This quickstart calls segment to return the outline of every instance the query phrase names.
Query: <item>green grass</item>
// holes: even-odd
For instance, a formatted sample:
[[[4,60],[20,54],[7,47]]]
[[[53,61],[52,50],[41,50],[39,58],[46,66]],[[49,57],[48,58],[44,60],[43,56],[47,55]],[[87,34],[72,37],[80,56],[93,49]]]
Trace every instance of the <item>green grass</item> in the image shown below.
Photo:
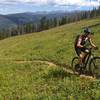
[[[62,63],[70,63],[70,61],[75,53],[73,47],[75,37],[80,31],[82,27],[97,24],[95,23],[100,23],[100,18],[96,18],[98,19],[88,20],[86,20],[70,24],[66,25],[56,28],[46,31],[45,31],[38,33],[28,34],[30,35],[18,36],[13,38],[9,38],[1,41],[0,44],[0,58],[11,58],[20,60],[21,59],[28,60],[35,59],[39,59],[53,60]],[[96,32],[95,38],[94,39],[95,43],[99,46],[100,45],[100,41],[99,36],[100,36],[99,29],[100,26],[98,26],[93,28],[93,31]]]
[[[62,66],[56,66],[56,67],[52,65],[51,67],[47,64],[44,63],[34,62],[17,63],[13,60],[21,61],[19,60],[43,60],[56,62],[60,64],[67,64],[69,67],[73,57],[75,56],[75,52],[73,46],[74,40],[76,35],[80,32],[82,27],[93,25],[100,23],[100,18],[95,18],[97,19],[85,20],[74,23],[51,29],[46,31],[20,36],[18,36],[6,39],[0,41],[0,100],[52,100],[99,100],[100,98],[100,79],[96,79],[96,80],[86,78],[82,78],[78,76],[67,73],[66,70],[64,70]],[[93,40],[95,44],[99,47],[100,45],[100,25],[92,28],[92,29],[95,33],[94,39]],[[100,56],[99,52],[96,53],[96,55]]]
[[[53,67],[55,66],[48,67],[47,65],[39,63],[31,63],[17,64],[13,62],[7,62],[1,61],[0,64],[0,100],[4,100],[5,97],[5,100],[67,100],[91,100],[91,99],[95,100],[99,100],[100,98],[100,80],[94,80],[86,78],[81,78],[77,76],[68,73],[61,67]]]

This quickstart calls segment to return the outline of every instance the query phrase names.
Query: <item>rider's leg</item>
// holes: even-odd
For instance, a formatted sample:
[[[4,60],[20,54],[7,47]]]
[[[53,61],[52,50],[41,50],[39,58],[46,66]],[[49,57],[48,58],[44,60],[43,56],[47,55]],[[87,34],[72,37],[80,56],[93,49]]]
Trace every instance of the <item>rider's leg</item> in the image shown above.
[[[81,52],[79,58],[79,63],[82,68],[83,66],[83,62],[85,58],[86,54],[87,53]]]
[[[85,48],[83,51],[84,58],[83,58],[82,62],[84,63],[86,58],[90,51],[88,50],[90,49]]]
[[[83,58],[83,63],[84,63],[87,57],[88,53],[85,53],[84,60]]]
[[[79,56],[80,57],[79,60],[79,64],[82,66],[84,63],[86,57],[89,52],[89,49],[86,48],[82,48]]]
[[[82,63],[82,57],[81,52],[81,48],[79,48],[75,47],[75,50],[79,58],[79,65],[83,64]]]

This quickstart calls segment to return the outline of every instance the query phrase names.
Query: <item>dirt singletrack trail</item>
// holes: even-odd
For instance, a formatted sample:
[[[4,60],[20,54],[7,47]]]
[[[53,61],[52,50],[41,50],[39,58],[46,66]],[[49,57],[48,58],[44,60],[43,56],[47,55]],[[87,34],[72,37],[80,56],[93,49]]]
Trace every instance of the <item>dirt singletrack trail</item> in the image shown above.
[[[36,60],[32,60],[34,61],[16,61],[14,62],[18,64],[29,63],[34,63],[32,62],[37,63],[39,63],[48,65],[48,67],[62,67],[62,66],[60,66],[52,62],[48,61]],[[74,74],[72,70],[70,69],[65,68],[63,67],[63,71],[64,70],[68,73]]]
[[[18,64],[27,63],[35,62],[38,63],[42,63],[46,64],[50,66],[56,66],[54,63],[46,61],[39,60],[27,61],[23,61],[25,60],[21,61],[16,61],[14,62]]]
[[[41,60],[33,60],[31,61],[16,61],[14,62],[18,64],[27,63],[35,62],[38,63],[47,64],[48,66],[49,67],[53,67],[51,66],[56,67],[60,66],[59,65],[54,63],[54,62],[47,61]],[[62,66],[64,71],[67,73],[74,75],[75,73],[71,70],[73,69],[66,68],[63,66]],[[94,80],[96,79],[91,76],[84,75],[80,75],[80,78],[91,79],[89,80]]]
[[[38,63],[45,64],[49,67],[62,67],[65,72],[70,74],[75,75],[75,74],[72,70],[71,68],[66,68],[70,66],[63,64],[59,64],[55,62],[51,61],[41,60],[34,60],[36,59],[32,60],[19,60],[8,58],[5,59],[0,59],[0,60],[5,61],[12,61],[17,64],[31,63]],[[83,75],[79,75],[80,78],[84,78],[94,80],[96,79],[91,76]]]
[[[68,73],[72,74],[72,75],[76,74],[71,70],[73,69],[69,69],[62,66],[60,66],[57,64],[53,62],[42,60],[34,60],[32,61],[16,61],[14,62],[18,64],[29,63],[34,62],[43,64],[47,64],[49,68],[50,67],[52,66],[55,67],[63,67],[63,71],[64,70]],[[80,78],[91,79],[91,80],[95,80],[96,79],[91,76],[81,75],[80,74]]]

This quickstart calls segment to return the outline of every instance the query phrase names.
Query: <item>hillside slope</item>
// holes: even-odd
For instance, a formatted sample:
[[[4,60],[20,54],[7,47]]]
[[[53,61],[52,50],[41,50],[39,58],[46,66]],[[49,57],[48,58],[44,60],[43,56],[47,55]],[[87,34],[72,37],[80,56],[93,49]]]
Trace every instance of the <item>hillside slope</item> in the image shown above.
[[[2,40],[0,42],[0,58],[10,58],[18,60],[30,60],[35,59],[50,60],[66,63],[72,59],[74,53],[73,48],[74,40],[76,35],[81,32],[83,27],[94,25],[100,23],[100,18],[96,18],[98,19],[88,20],[81,21],[79,22],[73,23],[56,28],[49,30],[37,33],[29,34],[30,35],[19,36]],[[99,29],[100,25],[96,26],[95,26],[91,29],[95,32],[94,41],[99,47],[100,44],[100,39],[98,39],[100,36],[100,31]]]
[[[66,69],[70,66],[71,60],[75,55],[73,44],[75,36],[80,32],[81,28],[85,27],[86,26],[91,26],[92,29],[95,33],[94,37],[94,41],[97,46],[100,46],[100,23],[100,18],[95,18],[97,19],[85,20],[74,23],[51,29],[46,31],[20,36],[13,37],[6,39],[0,41],[0,100],[93,100],[99,100],[100,98],[100,79],[96,79],[85,77],[79,77],[79,76],[68,73]],[[57,65],[53,64],[47,62],[53,62],[59,64]],[[97,52],[96,55],[100,56],[100,52]],[[64,69],[62,65],[69,65],[65,67]]]
[[[14,27],[18,24],[15,23],[11,20],[7,18],[3,15],[0,15],[0,31],[2,29],[6,29],[10,27]]]
[[[6,28],[13,27],[16,25],[22,25],[27,23],[31,23],[29,22],[34,23],[38,23],[43,16],[44,18],[44,16],[48,19],[52,19],[56,17],[57,19],[58,17],[58,19],[63,17],[64,16],[72,16],[76,13],[65,12],[61,11],[56,11],[58,12],[30,12],[20,13],[12,14],[4,15],[0,15],[0,30],[3,28],[8,29]]]

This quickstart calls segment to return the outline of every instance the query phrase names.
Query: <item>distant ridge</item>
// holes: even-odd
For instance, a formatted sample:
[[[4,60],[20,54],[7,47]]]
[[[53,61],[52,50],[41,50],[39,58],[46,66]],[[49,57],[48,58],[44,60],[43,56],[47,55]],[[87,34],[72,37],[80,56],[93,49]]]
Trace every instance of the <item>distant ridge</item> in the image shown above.
[[[30,22],[35,23],[36,23],[44,16],[45,16],[49,19],[52,18],[56,18],[54,17],[59,18],[60,18],[64,16],[70,16],[73,14],[69,12],[59,11],[48,12],[44,11],[43,12],[37,11],[39,12],[31,12],[17,13],[13,14],[1,15],[0,13],[0,29],[12,27],[17,26],[15,25],[20,25],[25,24]]]

